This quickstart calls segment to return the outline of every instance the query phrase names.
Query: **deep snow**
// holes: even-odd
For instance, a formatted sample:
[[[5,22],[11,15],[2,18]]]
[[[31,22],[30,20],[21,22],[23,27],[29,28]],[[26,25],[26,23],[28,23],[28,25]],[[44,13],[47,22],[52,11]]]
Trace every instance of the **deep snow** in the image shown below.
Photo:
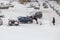
[[[8,19],[11,18],[15,18],[16,20],[16,17],[21,16],[25,16],[30,14],[31,16],[30,12],[34,12],[37,11],[32,8],[27,8],[28,3],[27,5],[18,4],[20,3],[16,2],[13,2],[12,5],[13,3],[15,7],[14,8],[10,8],[6,10],[0,10],[3,12],[1,13],[5,15],[5,18],[3,18],[4,23],[1,27],[0,25],[0,40],[60,40],[60,24],[59,19],[60,19],[58,15],[57,15],[55,11],[54,11],[49,7],[48,9],[44,9],[42,5],[43,2],[40,2],[41,6],[40,7],[40,11],[44,12],[43,13],[43,18],[41,19],[39,19],[39,24],[41,20],[43,24],[43,25],[38,24],[34,23],[30,24],[21,24],[18,26],[8,26]],[[55,17],[57,18],[55,19],[59,21],[57,22],[56,20],[56,24],[54,27],[51,22],[52,20],[53,15]]]

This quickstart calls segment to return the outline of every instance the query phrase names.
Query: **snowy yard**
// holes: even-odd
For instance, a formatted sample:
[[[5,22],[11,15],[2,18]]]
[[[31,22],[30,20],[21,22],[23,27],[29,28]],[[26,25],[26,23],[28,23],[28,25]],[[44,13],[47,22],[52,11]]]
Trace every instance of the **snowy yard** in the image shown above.
[[[8,26],[8,19],[11,18],[9,19],[14,18],[16,19],[18,16],[25,16],[29,15],[31,11],[33,12],[37,11],[35,9],[31,8],[27,8],[28,3],[27,5],[18,4],[20,3],[17,2],[13,2],[12,5],[13,3],[15,7],[14,8],[10,8],[5,10],[0,10],[3,12],[1,13],[5,15],[5,19],[4,17],[3,20],[4,24],[1,26],[0,27],[0,40],[60,40],[60,18],[55,11],[52,11],[54,10],[50,8],[50,7],[46,9],[43,8],[42,3],[44,2],[40,2],[41,6],[40,4],[40,11],[44,12],[43,13],[43,18],[41,20],[43,24],[42,25],[34,23],[30,24],[21,24],[18,26]],[[54,27],[51,22],[52,21],[52,17],[55,17],[56,19],[56,24]],[[40,22],[38,19],[39,23],[40,23]]]

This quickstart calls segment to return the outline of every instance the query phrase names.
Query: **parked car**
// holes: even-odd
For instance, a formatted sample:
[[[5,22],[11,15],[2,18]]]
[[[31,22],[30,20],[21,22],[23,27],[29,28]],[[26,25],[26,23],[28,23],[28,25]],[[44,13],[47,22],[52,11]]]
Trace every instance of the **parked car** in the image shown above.
[[[17,20],[11,19],[10,18],[8,22],[9,26],[18,26],[19,25],[19,21]]]
[[[33,22],[32,18],[26,17],[18,17],[18,19],[20,22],[21,23],[32,23]]]
[[[0,25],[3,25],[3,22],[1,18],[0,19]]]
[[[0,9],[8,9],[9,7],[3,3],[0,3]]]

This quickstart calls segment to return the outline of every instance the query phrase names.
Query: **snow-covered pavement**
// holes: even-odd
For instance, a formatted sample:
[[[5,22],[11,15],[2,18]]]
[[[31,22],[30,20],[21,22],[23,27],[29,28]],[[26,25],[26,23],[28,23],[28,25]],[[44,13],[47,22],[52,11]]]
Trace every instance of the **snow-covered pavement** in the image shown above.
[[[32,11],[36,11],[32,8],[28,8],[24,5],[20,4],[16,2],[12,3],[16,6],[14,8],[10,8],[7,10],[3,10],[2,12],[5,16],[5,18],[3,18],[4,23],[1,27],[0,25],[0,40],[60,40],[60,26],[58,22],[56,20],[56,24],[54,27],[51,22],[52,21],[52,17],[53,17],[57,18],[55,19],[59,21],[60,17],[57,15],[55,11],[54,11],[49,7],[48,9],[44,9],[42,5],[42,1],[40,4],[41,4],[40,9],[41,12],[42,10],[43,14],[43,18],[41,20],[43,23],[43,25],[33,23],[31,24],[21,24],[18,26],[8,26],[8,19],[13,17],[14,18],[18,17],[19,16],[25,16],[30,14],[27,14],[31,12]]]

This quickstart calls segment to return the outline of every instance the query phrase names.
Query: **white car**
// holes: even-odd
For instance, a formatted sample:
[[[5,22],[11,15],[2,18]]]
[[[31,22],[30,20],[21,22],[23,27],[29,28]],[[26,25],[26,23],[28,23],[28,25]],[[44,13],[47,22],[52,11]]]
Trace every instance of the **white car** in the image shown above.
[[[0,3],[0,9],[7,9],[10,8],[3,3]]]
[[[18,26],[19,25],[19,21],[18,20],[10,19],[9,18],[8,25],[11,26]]]

